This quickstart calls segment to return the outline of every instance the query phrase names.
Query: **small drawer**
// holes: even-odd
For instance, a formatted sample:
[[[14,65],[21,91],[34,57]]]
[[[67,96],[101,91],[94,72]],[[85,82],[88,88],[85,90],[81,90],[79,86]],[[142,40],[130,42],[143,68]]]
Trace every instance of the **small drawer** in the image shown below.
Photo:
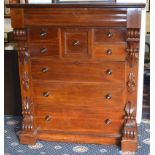
[[[104,112],[100,117],[96,116],[92,117],[91,115],[86,113],[80,114],[74,113],[74,111],[65,113],[66,112],[59,113],[52,111],[54,112],[39,112],[42,111],[38,109],[36,116],[36,123],[38,130],[44,130],[64,132],[71,132],[75,133],[88,134],[93,134],[97,133],[104,134],[120,134],[122,130],[121,131],[123,124],[123,114],[121,113],[112,113]]]
[[[62,56],[68,58],[77,58],[82,57],[80,58],[85,57],[83,58],[88,57],[90,57],[90,53],[91,54],[88,46],[88,42],[89,36],[88,38],[89,32],[89,30],[87,29],[81,29],[79,28],[75,29],[65,28],[67,29],[62,29]]]
[[[59,48],[57,44],[51,44],[49,45],[45,44],[47,45],[43,44],[29,44],[28,48],[29,50],[29,52],[32,58],[35,57],[40,57],[38,58],[47,57],[59,57]]]
[[[35,42],[58,42],[58,28],[52,27],[32,27],[28,28],[28,36],[29,40],[28,41],[32,43]]]
[[[95,45],[93,48],[94,57],[97,58],[101,58],[101,59],[118,61],[120,60],[125,61],[126,57],[126,44],[124,43],[120,44],[112,44],[102,45],[104,44]]]
[[[94,42],[103,42],[101,43],[108,42],[125,42],[126,40],[126,29],[124,28],[96,28],[98,29],[94,29]]]

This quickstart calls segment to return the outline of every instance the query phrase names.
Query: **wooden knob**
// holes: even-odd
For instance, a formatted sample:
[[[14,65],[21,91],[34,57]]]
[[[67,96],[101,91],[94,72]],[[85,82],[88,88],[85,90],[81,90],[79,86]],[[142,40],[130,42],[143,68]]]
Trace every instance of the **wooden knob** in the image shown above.
[[[109,68],[106,72],[107,75],[112,75],[112,70],[110,69]]]
[[[47,97],[51,94],[48,92],[44,92],[43,95],[45,97]]]
[[[48,71],[48,67],[46,67],[42,69],[43,74],[44,73]]]
[[[46,115],[45,117],[45,121],[51,121],[52,117],[50,115]]]
[[[78,40],[74,40],[76,41],[73,41],[72,45],[74,46],[78,46],[80,43],[80,41]]]
[[[79,65],[81,63],[79,61],[75,61],[74,63],[75,65]]]
[[[110,94],[108,94],[104,97],[108,100],[112,99],[112,95]]]
[[[40,33],[40,37],[45,37],[47,34],[47,32],[43,31],[41,32]]]
[[[40,50],[40,54],[41,52],[42,54],[46,52],[47,52],[47,48],[43,48]]]
[[[112,123],[111,119],[106,119],[105,122],[106,125],[110,125]]]
[[[113,36],[112,32],[108,32],[107,35],[108,38],[111,38]]]
[[[112,51],[113,50],[109,49],[106,51],[107,55],[112,55]]]

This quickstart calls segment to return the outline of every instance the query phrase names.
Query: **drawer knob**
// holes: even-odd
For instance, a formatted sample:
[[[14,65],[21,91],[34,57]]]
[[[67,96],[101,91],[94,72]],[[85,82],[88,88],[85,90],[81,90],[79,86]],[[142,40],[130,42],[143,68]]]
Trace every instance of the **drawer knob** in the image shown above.
[[[48,116],[45,116],[45,120],[47,121],[51,121],[52,117],[50,115],[46,115]]]
[[[110,69],[109,68],[106,72],[107,75],[112,75],[112,70]]]
[[[112,95],[110,94],[108,94],[104,97],[108,100],[112,99]]]
[[[48,67],[46,67],[42,69],[43,74],[44,73],[48,71]]]
[[[112,55],[112,51],[113,50],[109,49],[106,51],[107,55]]]
[[[112,123],[111,119],[106,119],[105,122],[106,125],[110,125]]]
[[[80,41],[78,40],[74,40],[76,41],[73,41],[72,45],[75,46],[79,46],[80,45]]]
[[[40,54],[41,52],[42,54],[46,52],[47,52],[47,48],[43,48],[40,50]]]
[[[107,35],[108,38],[111,38],[113,36],[112,32],[108,32]]]
[[[45,37],[47,34],[47,32],[43,31],[41,32],[40,33],[40,37]]]
[[[50,93],[48,92],[44,92],[43,95],[44,97],[48,97]]]

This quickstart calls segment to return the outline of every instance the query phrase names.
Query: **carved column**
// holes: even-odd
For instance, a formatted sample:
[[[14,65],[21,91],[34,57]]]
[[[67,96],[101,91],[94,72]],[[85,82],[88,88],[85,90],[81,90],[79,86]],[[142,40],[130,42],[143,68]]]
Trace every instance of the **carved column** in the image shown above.
[[[124,124],[122,132],[122,140],[121,142],[122,152],[133,152],[137,151],[138,140],[137,135],[138,134],[137,131],[136,114],[137,106],[137,95],[138,69],[139,51],[140,31],[140,21],[140,13],[138,9],[127,9],[127,33],[126,37],[127,47],[125,53],[126,51],[126,103],[124,111],[125,116],[124,117]],[[134,23],[136,24],[132,24],[131,19],[133,20],[137,20],[138,21]],[[133,19],[133,14],[136,17],[134,18]]]
[[[23,116],[22,127],[22,131],[20,135],[20,143],[25,144],[30,143],[34,144],[36,140],[36,134],[34,122],[34,112],[32,96],[32,92],[31,77],[31,68],[30,57],[27,46],[26,42],[27,40],[27,32],[25,28],[21,28],[19,29],[14,29],[13,33],[14,37],[14,41],[15,39],[18,43],[18,46],[17,51],[18,49],[19,65],[20,81],[21,85],[22,103],[22,112]]]

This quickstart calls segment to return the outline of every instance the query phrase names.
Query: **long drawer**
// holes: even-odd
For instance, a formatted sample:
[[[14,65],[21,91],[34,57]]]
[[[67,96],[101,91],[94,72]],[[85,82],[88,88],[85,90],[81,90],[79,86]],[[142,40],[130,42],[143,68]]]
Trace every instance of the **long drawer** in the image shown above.
[[[113,111],[111,110],[119,111],[123,111],[125,103],[125,91],[124,87],[120,85],[120,86],[114,89],[114,85],[106,84],[101,84],[83,83],[79,83],[59,82],[52,82],[34,81],[33,84],[33,90],[35,95],[34,98],[34,103],[36,103],[38,108],[43,110],[44,111],[52,110],[60,112],[65,109],[69,109],[74,111],[78,111],[78,109],[82,109],[87,110],[91,112],[91,114],[94,109],[101,109],[101,114],[103,110]]]
[[[38,80],[55,80],[75,82],[75,81],[84,82],[102,82],[107,83],[112,82],[121,84],[124,83],[125,77],[125,62],[112,62],[104,61],[99,62],[75,61],[65,61],[56,59],[46,60],[39,59],[37,60],[32,60],[31,64],[32,68],[31,67],[32,73],[32,78]]]
[[[108,113],[108,112],[100,114],[99,117],[93,115],[93,118],[91,114],[84,113],[80,115],[73,113],[69,112],[65,113],[63,112],[59,113],[55,112],[41,112],[41,110],[38,110],[36,114],[36,124],[38,128],[38,130],[44,130],[60,132],[67,132],[74,133],[89,134],[93,133],[94,134],[101,133],[105,135],[106,134],[119,134],[122,128],[123,122],[123,114],[121,113]]]

